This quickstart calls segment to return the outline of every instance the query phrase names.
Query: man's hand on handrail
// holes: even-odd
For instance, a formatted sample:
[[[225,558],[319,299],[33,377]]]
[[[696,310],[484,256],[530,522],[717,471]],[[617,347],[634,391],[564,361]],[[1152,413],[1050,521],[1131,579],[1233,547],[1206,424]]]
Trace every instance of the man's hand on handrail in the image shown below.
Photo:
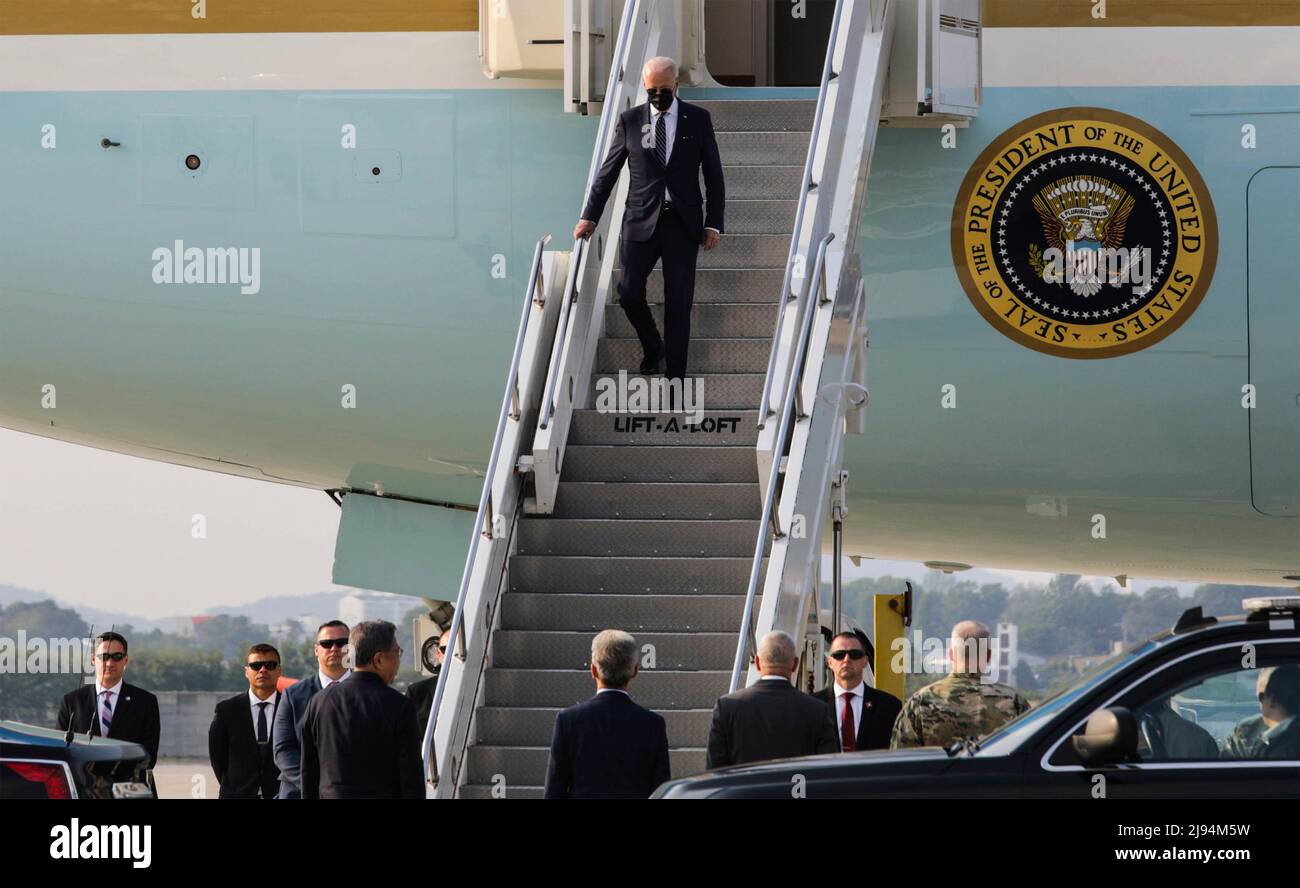
[[[596,228],[596,223],[583,219],[576,224],[574,231],[574,240],[588,237]]]

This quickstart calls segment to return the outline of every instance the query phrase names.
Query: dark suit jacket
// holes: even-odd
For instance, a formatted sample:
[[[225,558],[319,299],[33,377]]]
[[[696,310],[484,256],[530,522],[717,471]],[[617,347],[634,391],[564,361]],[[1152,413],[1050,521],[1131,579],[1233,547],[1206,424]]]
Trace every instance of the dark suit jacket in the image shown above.
[[[595,177],[581,218],[598,223],[607,201],[613,192],[624,163],[628,162],[630,179],[622,228],[623,240],[648,241],[656,227],[666,188],[671,191],[675,208],[696,240],[702,240],[704,227],[712,227],[722,233],[725,204],[725,189],[721,162],[709,111],[678,98],[678,118],[673,148],[666,168],[660,164],[652,146],[653,133],[644,127],[653,126],[653,114],[647,102],[624,111],[620,116],[606,157]],[[698,182],[702,168],[707,194],[707,214],[704,207]]]
[[[273,734],[273,760],[280,773],[280,791],[277,797],[283,799],[301,798],[299,774],[302,727],[308,705],[315,694],[321,690],[319,675],[313,674],[290,686],[282,695],[281,702],[277,709]]]
[[[349,679],[317,694],[309,704],[302,731],[301,762],[302,798],[425,798],[424,781],[414,705],[403,694],[389,687],[374,673],[357,671]]]
[[[856,750],[888,749],[894,722],[902,707],[901,701],[889,693],[868,686],[863,682],[864,693],[862,709],[855,731]],[[835,710],[836,701],[833,684],[813,695],[830,707],[836,726],[837,750],[839,741],[838,714]]]
[[[588,700],[558,712],[553,735],[544,792],[544,798],[647,798],[661,784],[670,778],[669,754],[664,717],[639,705],[624,693],[610,691],[597,694]]]
[[[712,769],[730,765],[807,755],[839,752],[839,746],[834,715],[825,703],[795,688],[789,681],[761,680],[755,684],[719,698],[714,707],[707,748],[706,767]]]
[[[113,715],[108,734],[109,738],[139,743],[149,755],[149,768],[154,768],[157,759],[160,737],[160,716],[156,697],[149,692],[123,681],[115,702]],[[84,734],[93,729],[93,736],[99,736],[99,720],[95,684],[81,686],[63,697],[58,714],[58,728],[65,731],[71,726],[75,733]]]
[[[279,772],[273,761],[271,745],[275,716],[279,701],[273,696],[267,711],[267,744],[257,744],[256,731],[247,690],[217,703],[208,735],[210,762],[220,786],[219,798],[259,798],[275,798],[280,785]]]
[[[416,709],[416,715],[417,727],[422,737],[428,722],[432,707],[433,696],[436,688],[437,675],[409,684],[406,690],[406,695],[413,703]]]

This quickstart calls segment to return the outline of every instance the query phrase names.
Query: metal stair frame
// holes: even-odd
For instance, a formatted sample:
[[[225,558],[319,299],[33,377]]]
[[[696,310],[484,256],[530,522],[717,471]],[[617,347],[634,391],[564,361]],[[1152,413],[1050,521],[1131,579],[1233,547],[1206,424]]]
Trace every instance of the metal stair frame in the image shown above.
[[[459,783],[475,705],[482,692],[482,676],[505,576],[504,566],[514,544],[513,532],[521,502],[524,478],[519,458],[529,452],[560,309],[561,282],[566,279],[571,255],[556,251],[543,251],[551,236],[540,238],[535,247],[514,352],[470,546],[450,628],[452,655],[446,657],[436,684],[430,718],[425,726],[422,744],[427,794],[438,798],[452,798]]]
[[[737,689],[747,662],[746,685],[759,680],[751,661],[759,637],[779,628],[798,640],[804,635],[818,593],[823,530],[829,515],[832,482],[840,479],[844,434],[861,433],[866,402],[866,361],[865,296],[856,241],[883,102],[897,0],[838,0],[829,44],[786,275],[785,301],[778,314],[760,414],[756,454],[761,478],[770,479],[762,513],[773,518],[760,529],[760,538],[771,530],[774,536],[765,573],[760,577],[756,558],[733,670],[732,689]],[[769,504],[766,497],[776,495],[775,474],[783,473],[778,500]],[[761,593],[761,605],[754,614],[755,597]]]

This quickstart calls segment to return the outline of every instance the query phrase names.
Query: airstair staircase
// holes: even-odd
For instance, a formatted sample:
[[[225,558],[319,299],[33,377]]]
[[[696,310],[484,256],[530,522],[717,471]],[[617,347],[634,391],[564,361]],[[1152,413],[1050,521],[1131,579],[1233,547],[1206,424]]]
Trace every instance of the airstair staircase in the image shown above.
[[[541,797],[556,712],[593,694],[588,655],[595,632],[614,627],[634,633],[643,653],[632,696],[666,718],[673,777],[704,771],[709,716],[716,697],[755,677],[746,670],[758,636],[778,627],[801,639],[819,621],[817,594],[823,533],[840,467],[844,434],[861,431],[865,406],[865,300],[856,249],[867,171],[880,115],[894,12],[884,0],[839,0],[818,98],[691,100],[711,113],[724,163],[727,198],[726,231],[717,249],[699,252],[688,375],[702,383],[703,416],[695,424],[682,412],[612,412],[599,407],[594,393],[603,384],[634,385],[641,347],[617,302],[618,242],[627,171],[595,232],[566,253],[535,248],[516,346],[452,627],[454,652],[440,674],[424,742],[430,794],[435,797]],[[624,9],[590,173],[602,161],[618,110],[645,100],[638,76],[645,58],[671,54],[681,4],[665,0],[629,0]],[[663,281],[657,267],[647,286],[652,309],[662,328]]]

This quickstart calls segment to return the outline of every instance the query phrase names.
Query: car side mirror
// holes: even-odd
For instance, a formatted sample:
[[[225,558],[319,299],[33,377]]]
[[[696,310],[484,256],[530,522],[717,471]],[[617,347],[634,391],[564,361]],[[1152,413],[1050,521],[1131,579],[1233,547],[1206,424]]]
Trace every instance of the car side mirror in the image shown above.
[[[1138,731],[1136,719],[1129,709],[1122,707],[1113,707],[1096,711],[1089,717],[1082,734],[1072,737],[1074,751],[1087,766],[1099,766],[1135,760],[1137,756],[1138,742]]]

